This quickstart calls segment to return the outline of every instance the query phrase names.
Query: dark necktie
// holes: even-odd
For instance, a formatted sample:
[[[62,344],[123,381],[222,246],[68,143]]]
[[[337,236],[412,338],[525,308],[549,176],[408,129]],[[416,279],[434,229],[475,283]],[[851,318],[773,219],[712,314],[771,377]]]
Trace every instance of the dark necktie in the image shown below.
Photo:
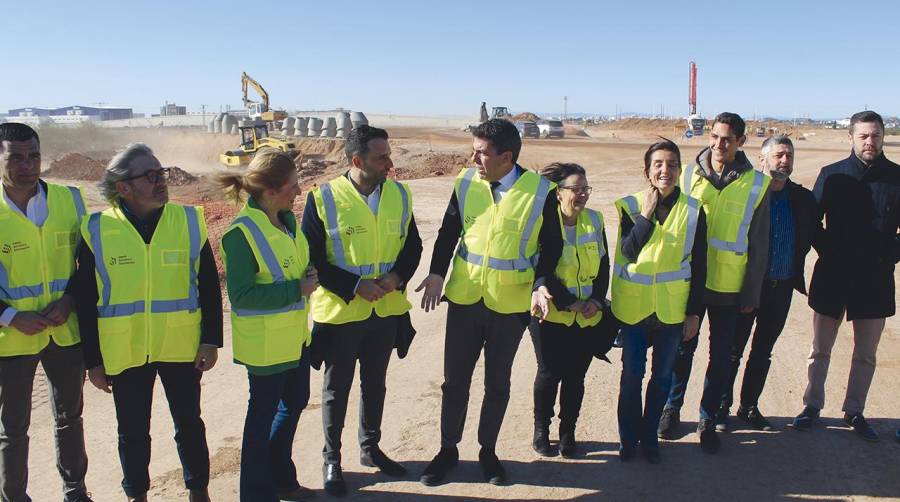
[[[491,191],[492,193],[492,197],[495,203],[499,202],[500,198],[499,199],[499,195],[496,191],[499,187],[502,184],[498,181],[492,181],[494,182],[490,182]]]

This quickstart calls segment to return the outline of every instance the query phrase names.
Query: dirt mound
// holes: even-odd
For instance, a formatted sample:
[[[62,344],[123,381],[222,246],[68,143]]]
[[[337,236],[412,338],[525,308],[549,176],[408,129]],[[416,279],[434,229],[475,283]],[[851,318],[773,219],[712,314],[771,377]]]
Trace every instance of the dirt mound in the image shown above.
[[[42,174],[47,177],[66,179],[92,181],[99,181],[103,177],[108,160],[98,160],[83,154],[77,153],[68,153],[58,159],[51,162],[50,167]]]
[[[198,181],[198,177],[191,174],[176,166],[170,167],[170,175],[167,184],[171,186],[181,186],[193,184]]]
[[[405,180],[425,178],[433,176],[456,175],[467,163],[468,157],[462,154],[454,153],[446,153],[428,152],[417,154],[411,154],[396,160],[394,172],[392,178],[400,180]]]
[[[590,137],[581,126],[569,125],[568,124],[564,126],[566,136],[575,137]]]
[[[530,112],[525,112],[512,116],[509,120],[514,122],[518,121],[537,121],[542,119],[535,114]]]

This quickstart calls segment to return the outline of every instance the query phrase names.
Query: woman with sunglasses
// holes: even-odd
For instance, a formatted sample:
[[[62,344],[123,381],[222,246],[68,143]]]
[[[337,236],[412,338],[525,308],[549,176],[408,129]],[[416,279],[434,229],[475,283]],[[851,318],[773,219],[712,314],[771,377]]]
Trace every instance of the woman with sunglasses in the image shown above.
[[[539,286],[532,297],[532,312],[535,316],[530,328],[538,365],[534,386],[534,414],[535,426],[532,447],[541,456],[550,457],[558,454],[549,443],[549,429],[558,392],[560,401],[558,453],[567,458],[577,455],[575,429],[584,394],[584,379],[594,354],[593,347],[596,329],[601,320],[609,277],[609,261],[602,214],[585,207],[593,188],[588,186],[585,171],[579,164],[555,163],[544,168],[540,174],[558,185],[556,192],[559,202],[558,221],[564,237],[563,252],[553,278],[538,278]]]
[[[308,350],[311,336],[307,321],[309,296],[318,286],[317,272],[309,266],[309,248],[292,210],[295,199],[300,195],[298,175],[293,159],[281,152],[269,149],[258,152],[245,172],[220,176],[219,183],[233,201],[242,202],[244,193],[250,195],[222,239],[227,291],[231,302],[232,337],[234,361],[247,367],[250,394],[242,441],[240,485],[240,501],[273,502],[280,500],[302,500],[314,493],[299,484],[292,456],[292,444],[301,412],[308,402],[310,373]]]
[[[619,454],[622,461],[632,460],[639,444],[646,459],[655,464],[660,462],[657,432],[658,423],[671,386],[673,366],[679,343],[696,335],[703,306],[706,271],[706,230],[705,217],[700,203],[681,191],[677,185],[681,172],[680,151],[675,143],[664,139],[650,146],[644,156],[643,175],[649,185],[642,191],[618,200],[615,205],[620,217],[619,237],[616,248],[612,284],[612,312],[621,324],[620,332],[623,348],[623,365],[618,403],[620,442]],[[642,414],[641,397],[647,354],[649,347],[653,348],[651,375],[646,394],[646,402]]]

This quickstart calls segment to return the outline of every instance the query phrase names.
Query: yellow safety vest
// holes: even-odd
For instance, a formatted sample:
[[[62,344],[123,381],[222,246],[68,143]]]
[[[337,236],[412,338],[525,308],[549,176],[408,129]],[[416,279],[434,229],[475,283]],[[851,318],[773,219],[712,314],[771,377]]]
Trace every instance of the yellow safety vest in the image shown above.
[[[568,241],[563,221],[561,210],[558,210],[559,222],[564,240],[563,251],[555,272],[557,276],[565,287],[580,300],[587,300],[591,298],[593,282],[599,274],[601,259],[607,254],[603,244],[603,219],[601,214],[593,210],[585,208],[579,215],[576,224],[575,242]],[[598,324],[602,318],[602,310],[589,319],[579,313],[557,310],[554,303],[550,301],[548,314],[545,320],[569,326],[576,322],[580,327],[589,327]]]
[[[150,243],[146,244],[141,236],[118,206],[91,215],[82,225],[82,235],[95,257],[95,273],[99,296],[97,305],[99,341],[106,374],[115,375],[127,369],[151,362],[189,362],[194,360],[199,346],[201,317],[198,288],[199,258],[201,249],[207,240],[207,231],[202,208],[166,203]]]
[[[629,262],[622,252],[621,225],[616,250],[612,283],[612,310],[617,319],[633,326],[654,313],[661,322],[668,324],[678,324],[684,321],[686,308],[690,291],[691,266],[690,261],[696,233],[700,204],[696,199],[688,196],[682,191],[663,224],[654,220],[654,227],[649,240],[642,248],[635,262]],[[615,205],[619,213],[627,212],[635,223],[640,214],[644,197],[644,191],[617,200]]]
[[[269,366],[299,360],[303,346],[308,346],[312,340],[308,324],[308,301],[302,297],[292,304],[272,310],[254,310],[233,308],[231,312],[233,353],[235,360],[250,366]],[[294,238],[272,225],[265,213],[246,204],[228,230],[238,228],[244,235],[254,255],[258,268],[255,283],[262,285],[304,279],[309,262],[309,248],[304,234],[298,229]]]
[[[317,211],[323,221],[328,237],[326,241],[326,253],[328,262],[363,279],[377,278],[391,271],[406,240],[411,219],[412,198],[409,186],[388,179],[382,184],[377,216],[373,214],[366,202],[346,176],[340,176],[313,190]],[[364,320],[370,317],[373,311],[381,318],[405,313],[412,309],[404,291],[395,290],[375,302],[370,302],[357,295],[348,303],[325,287],[320,287],[312,295],[314,322],[340,324]]]
[[[771,180],[769,176],[752,169],[744,172],[738,179],[730,183],[721,192],[704,177],[694,172],[700,168],[692,165],[685,167],[681,182],[682,189],[701,202],[707,218],[708,245],[707,258],[707,274],[706,287],[713,291],[725,293],[737,293],[741,291],[748,261],[748,234],[754,212],[761,202]]]
[[[47,194],[48,216],[42,227],[38,227],[16,210],[8,206],[4,197],[0,197],[0,291],[0,299],[18,311],[41,311],[50,303],[62,297],[69,280],[75,269],[75,255],[78,238],[78,229],[85,212],[84,198],[79,188],[62,186],[47,183]],[[38,353],[49,344],[51,337],[58,346],[70,346],[80,342],[76,313],[72,312],[64,325],[49,328],[35,335],[26,335],[11,326],[0,326],[0,356],[34,355]]]
[[[485,306],[498,313],[523,313],[529,311],[534,278],[534,269],[538,260],[538,234],[543,222],[543,209],[546,198],[553,185],[550,181],[530,171],[523,172],[501,201],[495,204],[489,183],[478,176],[475,168],[463,169],[457,179],[455,189],[463,231],[446,288],[446,297],[455,304],[470,305],[483,299]]]

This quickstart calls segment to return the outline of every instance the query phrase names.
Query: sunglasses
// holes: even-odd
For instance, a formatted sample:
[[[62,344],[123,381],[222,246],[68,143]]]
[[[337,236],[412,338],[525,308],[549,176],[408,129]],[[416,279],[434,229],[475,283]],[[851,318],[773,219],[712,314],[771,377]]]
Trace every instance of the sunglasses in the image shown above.
[[[168,180],[171,172],[171,168],[166,167],[156,170],[151,170],[139,175],[125,178],[118,181],[128,181],[135,180],[141,178],[146,178],[148,182],[152,184],[156,184],[163,180]]]

